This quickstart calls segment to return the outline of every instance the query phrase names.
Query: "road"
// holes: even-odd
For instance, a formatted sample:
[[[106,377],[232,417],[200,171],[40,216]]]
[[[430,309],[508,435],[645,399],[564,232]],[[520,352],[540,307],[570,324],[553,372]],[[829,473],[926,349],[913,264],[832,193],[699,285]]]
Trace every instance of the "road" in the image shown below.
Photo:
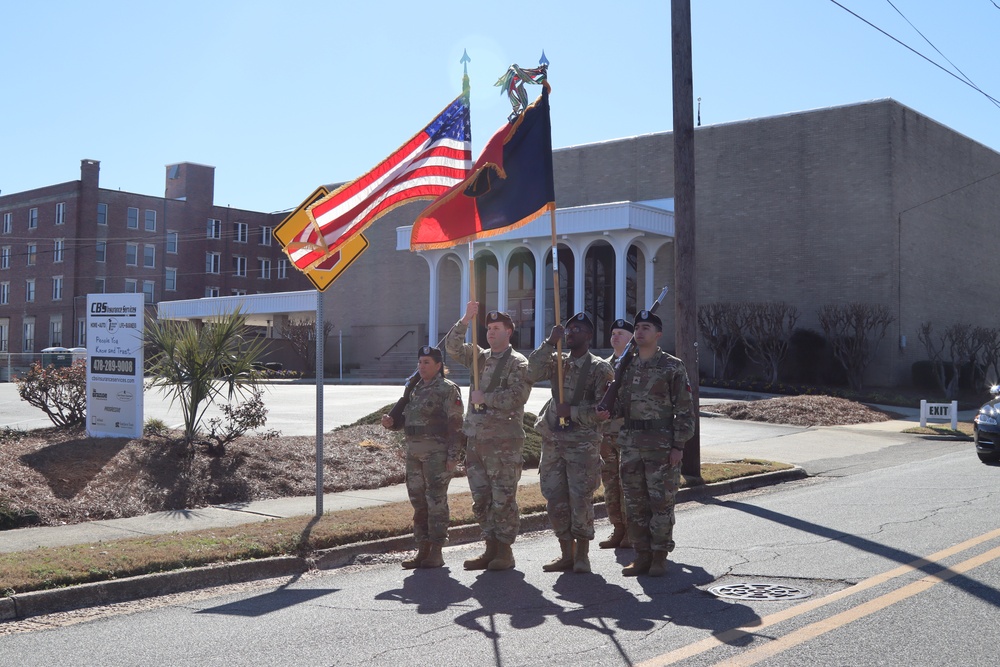
[[[541,565],[557,554],[557,542],[546,532],[523,536],[515,545],[518,569],[499,573],[464,572],[459,564],[475,550],[469,545],[446,548],[446,569],[403,572],[397,555],[290,580],[264,582],[0,625],[0,664],[155,665],[609,665],[995,665],[995,621],[1000,600],[1000,537],[995,516],[1000,468],[979,464],[969,445],[902,438],[883,448],[849,457],[813,455],[818,476],[772,488],[681,505],[669,574],[661,579],[621,577],[626,552],[594,551],[592,575],[542,573]],[[801,588],[808,596],[801,599],[725,600],[706,592],[715,585],[764,584],[775,594]]]

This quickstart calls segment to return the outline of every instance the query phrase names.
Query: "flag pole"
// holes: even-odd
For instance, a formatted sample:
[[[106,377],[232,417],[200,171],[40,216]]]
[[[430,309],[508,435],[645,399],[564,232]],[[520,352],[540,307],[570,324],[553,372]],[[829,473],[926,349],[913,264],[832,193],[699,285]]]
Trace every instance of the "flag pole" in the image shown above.
[[[471,319],[470,325],[472,328],[472,375],[470,383],[470,391],[477,391],[479,387],[478,356],[480,351],[478,343],[478,314]],[[474,250],[472,241],[469,241],[469,248],[470,299],[478,302],[476,294],[475,277]],[[473,404],[470,396],[470,410],[475,413],[480,413],[485,411],[485,406],[478,404]]]
[[[561,321],[558,256],[557,247],[555,206],[551,206],[550,210],[552,249],[554,300],[554,324],[558,325]],[[558,401],[564,404],[562,345],[562,337],[556,341],[557,363]],[[560,417],[559,424],[561,428],[568,428],[568,420]]]

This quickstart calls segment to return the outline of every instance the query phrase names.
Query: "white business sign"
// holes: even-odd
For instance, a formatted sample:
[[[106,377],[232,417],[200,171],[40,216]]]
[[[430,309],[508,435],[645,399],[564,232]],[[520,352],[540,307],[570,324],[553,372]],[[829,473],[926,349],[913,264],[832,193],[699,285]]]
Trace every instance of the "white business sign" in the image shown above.
[[[117,294],[87,294],[87,342],[88,358],[87,381],[87,434],[94,437],[141,437],[143,428],[143,361],[144,295],[133,293]]]

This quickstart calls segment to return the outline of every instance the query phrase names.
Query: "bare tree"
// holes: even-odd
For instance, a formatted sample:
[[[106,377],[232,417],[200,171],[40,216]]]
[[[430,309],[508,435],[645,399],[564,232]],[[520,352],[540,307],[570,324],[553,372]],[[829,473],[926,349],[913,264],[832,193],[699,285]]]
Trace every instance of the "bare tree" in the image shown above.
[[[700,306],[698,312],[698,323],[699,329],[708,346],[721,364],[721,371],[717,377],[727,379],[729,365],[732,353],[741,340],[741,332],[743,312],[743,305],[736,303],[717,303]]]
[[[278,332],[280,336],[288,341],[293,351],[302,363],[302,368],[307,371],[314,371],[315,335],[315,322],[307,319],[289,319],[286,323],[278,326]],[[332,332],[333,323],[329,321],[323,321],[323,335],[325,341]]]
[[[788,352],[789,340],[798,318],[798,311],[794,306],[781,302],[744,303],[743,309],[742,326],[743,339],[749,358],[759,364],[768,374],[768,381],[777,382],[779,365]]]
[[[992,328],[984,328],[982,327],[978,329],[981,342],[982,342],[981,353],[982,364],[987,374],[987,380],[989,384],[996,384],[1000,383],[1000,329]]]
[[[969,324],[955,324],[950,327],[935,341],[933,335],[931,322],[921,324],[919,335],[919,339],[924,345],[932,364],[935,380],[944,393],[946,400],[956,400],[959,390],[963,365],[970,363],[974,365],[978,354],[985,342],[985,337],[980,328],[975,329]],[[947,377],[947,368],[951,368],[951,378]]]
[[[862,390],[864,373],[874,357],[878,347],[894,319],[887,306],[859,303],[852,303],[844,305],[825,305],[819,311],[819,321],[832,347],[834,356],[846,370],[849,384],[854,391]]]

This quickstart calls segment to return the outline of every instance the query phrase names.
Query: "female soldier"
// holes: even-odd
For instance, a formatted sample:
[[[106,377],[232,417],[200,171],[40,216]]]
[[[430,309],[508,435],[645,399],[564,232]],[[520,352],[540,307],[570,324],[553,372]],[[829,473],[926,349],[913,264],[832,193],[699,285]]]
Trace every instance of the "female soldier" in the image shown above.
[[[413,558],[402,562],[403,569],[443,567],[442,547],[446,541],[450,515],[447,497],[448,485],[458,462],[464,440],[461,434],[464,409],[458,386],[445,378],[441,350],[435,347],[425,346],[418,351],[418,378],[398,423],[389,415],[382,416],[382,425],[389,430],[405,429],[407,447],[406,464],[406,482],[409,498],[414,510],[414,534],[419,550]]]

